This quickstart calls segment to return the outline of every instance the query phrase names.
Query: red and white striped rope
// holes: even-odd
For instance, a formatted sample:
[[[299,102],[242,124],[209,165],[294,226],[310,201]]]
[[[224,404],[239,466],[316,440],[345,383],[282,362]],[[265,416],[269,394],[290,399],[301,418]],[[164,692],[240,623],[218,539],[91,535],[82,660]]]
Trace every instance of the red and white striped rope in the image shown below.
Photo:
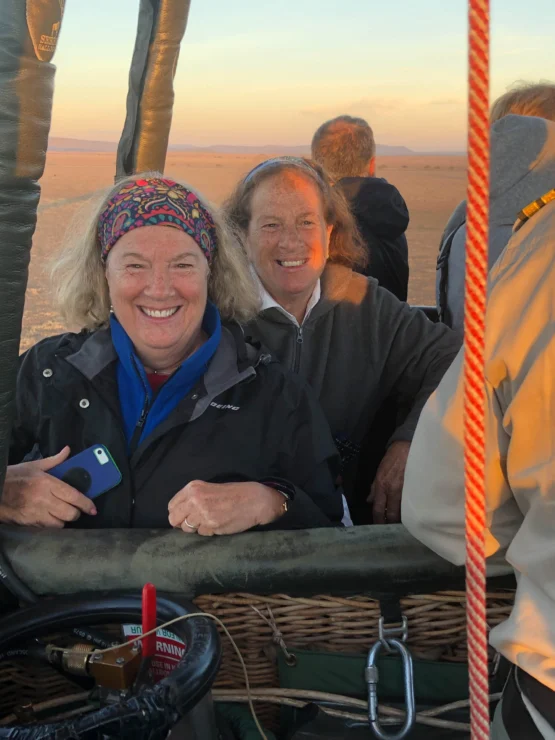
[[[485,493],[485,315],[486,309],[489,203],[489,0],[469,0],[469,107],[466,272],[465,303],[465,363],[464,368],[465,390],[464,413],[466,515],[467,552],[466,557],[467,621],[468,656],[471,708],[471,740],[487,740],[489,736],[489,702],[486,604],[485,535],[486,500]]]

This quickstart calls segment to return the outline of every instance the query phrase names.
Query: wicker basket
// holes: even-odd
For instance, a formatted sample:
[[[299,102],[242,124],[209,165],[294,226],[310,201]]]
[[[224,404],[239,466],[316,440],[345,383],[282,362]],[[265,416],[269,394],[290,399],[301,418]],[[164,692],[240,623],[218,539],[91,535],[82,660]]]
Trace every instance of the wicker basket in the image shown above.
[[[282,594],[263,596],[239,593],[198,597],[195,602],[199,608],[220,618],[233,636],[244,658],[252,688],[270,688],[278,686],[276,651],[282,649],[294,653],[295,647],[342,653],[366,653],[378,636],[379,602],[366,596],[297,598]],[[414,656],[436,660],[465,662],[466,656],[465,592],[441,592],[433,594],[410,596],[401,600],[401,607],[408,621],[408,644]],[[50,667],[27,661],[0,662],[0,718],[26,705],[32,705],[76,692],[75,685],[62,677]],[[214,687],[243,690],[245,686],[244,675],[240,663],[227,638],[223,636],[223,665]],[[510,615],[515,592],[502,591],[488,594],[488,623],[491,629]],[[271,726],[275,724],[275,707],[258,705],[257,709],[261,719]],[[120,629],[114,627],[114,635]]]
[[[204,611],[216,615],[225,623],[243,655],[252,687],[278,687],[277,664],[275,658],[275,646],[281,642],[292,653],[296,648],[345,653],[366,653],[378,637],[379,602],[369,597],[357,596],[343,598],[323,595],[311,598],[297,598],[282,594],[264,597],[245,594],[199,596],[194,602]],[[466,639],[466,598],[464,592],[440,592],[433,594],[409,596],[401,600],[402,610],[408,621],[408,645],[413,656],[432,660],[465,662],[467,658]],[[239,660],[224,635],[223,640],[223,665],[216,683],[217,688],[244,688],[244,676]],[[509,616],[514,598],[514,592],[503,591],[488,594],[488,624],[491,629]]]

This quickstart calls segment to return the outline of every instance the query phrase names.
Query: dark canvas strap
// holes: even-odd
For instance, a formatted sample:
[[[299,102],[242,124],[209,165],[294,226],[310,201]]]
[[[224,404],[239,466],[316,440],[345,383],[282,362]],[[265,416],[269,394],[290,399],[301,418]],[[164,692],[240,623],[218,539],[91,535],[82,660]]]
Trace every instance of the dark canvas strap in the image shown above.
[[[522,697],[525,696],[547,722],[555,729],[555,693],[520,669],[516,668],[511,672],[503,694],[502,713],[503,724],[508,735],[511,740],[543,740],[543,736],[537,728],[525,705]]]
[[[136,172],[157,170],[163,173],[171,124],[174,98],[173,81],[181,43],[187,23],[190,0],[140,0],[137,34],[130,71],[125,124],[118,147],[116,163],[116,180]]]
[[[50,62],[60,29],[62,8],[58,0],[1,0],[0,5],[0,297],[0,491],[3,484],[14,412],[14,392],[19,362],[19,345],[32,238],[35,229],[40,190],[38,182],[43,173],[51,119],[52,99],[55,68]]]
[[[440,271],[438,309],[439,321],[451,325],[452,321],[450,315],[448,315],[447,298],[448,274],[449,260],[452,245],[454,237],[457,232],[465,222],[456,227],[447,237],[443,243],[437,261],[436,270]]]
[[[555,731],[555,692],[525,672],[517,668],[517,681],[522,693],[538,711]]]

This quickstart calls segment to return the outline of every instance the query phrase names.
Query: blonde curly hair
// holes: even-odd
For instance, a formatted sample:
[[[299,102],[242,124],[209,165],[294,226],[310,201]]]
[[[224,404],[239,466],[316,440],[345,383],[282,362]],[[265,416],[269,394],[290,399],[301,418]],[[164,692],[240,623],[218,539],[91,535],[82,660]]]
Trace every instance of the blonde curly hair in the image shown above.
[[[64,319],[73,325],[92,330],[108,325],[110,309],[110,299],[104,266],[101,261],[97,233],[99,218],[110,198],[128,181],[164,177],[158,172],[147,172],[132,175],[102,193],[87,210],[87,215],[81,212],[68,228],[61,252],[52,263],[51,276],[53,295]],[[247,259],[223,213],[200,195],[196,189],[176,180],[180,184],[194,192],[213,218],[217,236],[217,246],[211,263],[208,285],[208,296],[218,309],[224,321],[248,322],[258,313],[260,301],[259,292],[254,282]]]

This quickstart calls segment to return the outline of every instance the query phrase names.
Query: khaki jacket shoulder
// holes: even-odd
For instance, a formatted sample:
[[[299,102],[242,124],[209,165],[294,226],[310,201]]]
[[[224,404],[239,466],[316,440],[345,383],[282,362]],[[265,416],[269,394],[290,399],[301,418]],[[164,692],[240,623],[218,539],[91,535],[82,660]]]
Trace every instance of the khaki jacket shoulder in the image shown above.
[[[514,568],[519,583],[512,617],[491,632],[491,642],[502,654],[555,691],[555,203],[545,207],[514,235],[491,272],[487,314],[486,369],[486,436],[487,554],[494,564],[502,559]],[[463,564],[465,553],[463,441],[463,349],[422,411],[410,452],[403,495],[402,518],[407,528],[420,540],[451,562]]]

